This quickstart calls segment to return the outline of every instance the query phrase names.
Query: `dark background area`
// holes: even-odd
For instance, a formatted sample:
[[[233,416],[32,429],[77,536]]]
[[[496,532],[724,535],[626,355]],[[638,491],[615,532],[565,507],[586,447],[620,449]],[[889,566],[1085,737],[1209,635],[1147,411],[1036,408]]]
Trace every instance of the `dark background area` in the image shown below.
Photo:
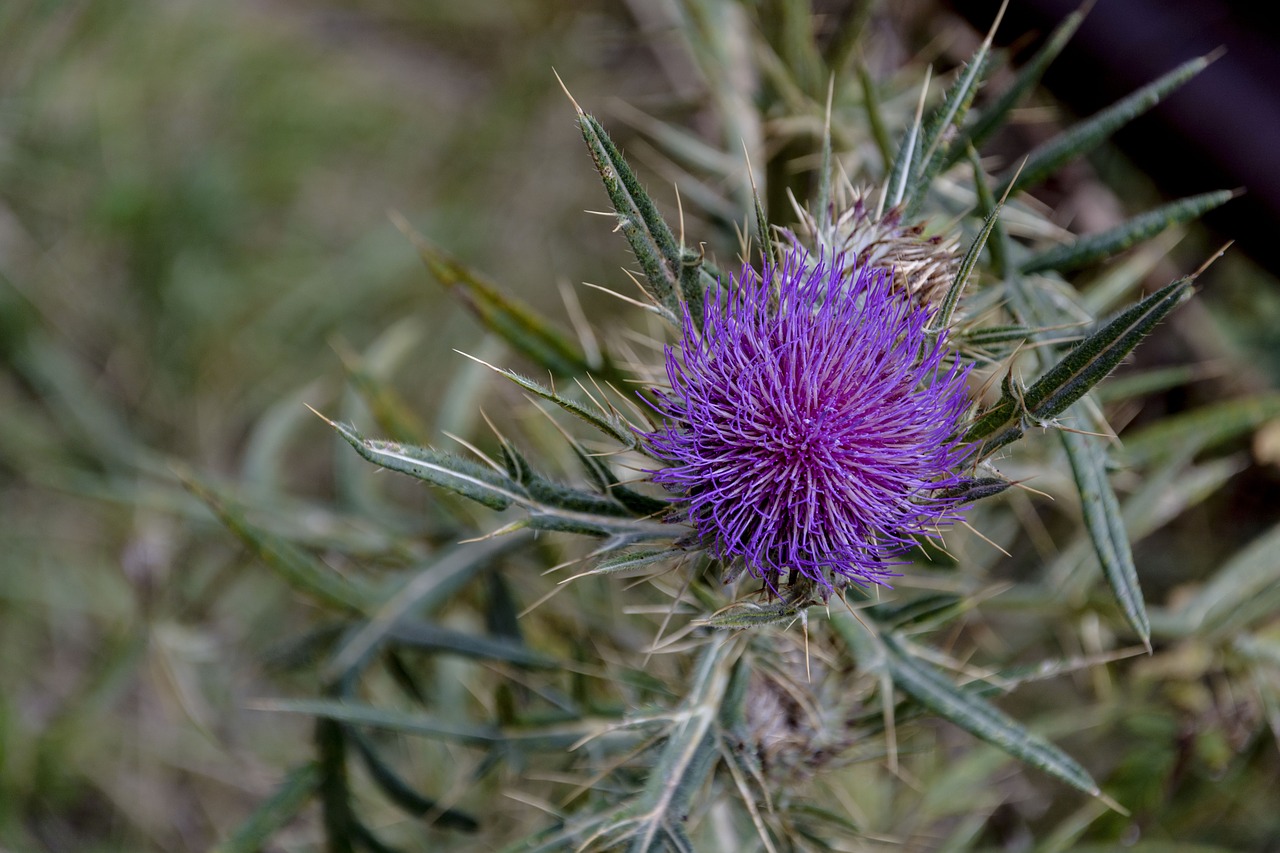
[[[1090,115],[1191,58],[1220,51],[1224,52],[1204,73],[1116,135],[1115,143],[1172,198],[1225,188],[1244,188],[1246,195],[1206,215],[1205,222],[1275,274],[1280,270],[1280,156],[1280,20],[1269,3],[1126,0],[1095,3],[1074,38],[1044,76],[1045,85],[1076,114]],[[1080,6],[1073,0],[1021,0],[1010,4],[996,39],[997,45],[1020,44],[1019,57],[1026,56],[1064,18]],[[995,0],[952,0],[952,6],[978,30],[986,30],[1000,6]],[[1037,40],[1027,43],[1024,33],[1039,33]]]

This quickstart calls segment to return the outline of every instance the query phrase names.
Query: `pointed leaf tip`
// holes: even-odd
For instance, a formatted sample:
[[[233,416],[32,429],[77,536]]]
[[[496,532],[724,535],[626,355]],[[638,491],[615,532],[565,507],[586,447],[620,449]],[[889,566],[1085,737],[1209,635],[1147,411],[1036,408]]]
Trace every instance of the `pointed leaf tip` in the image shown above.
[[[585,112],[573,96],[556,69],[552,67],[552,72],[565,95],[570,101],[578,115],[581,116],[585,115]]]

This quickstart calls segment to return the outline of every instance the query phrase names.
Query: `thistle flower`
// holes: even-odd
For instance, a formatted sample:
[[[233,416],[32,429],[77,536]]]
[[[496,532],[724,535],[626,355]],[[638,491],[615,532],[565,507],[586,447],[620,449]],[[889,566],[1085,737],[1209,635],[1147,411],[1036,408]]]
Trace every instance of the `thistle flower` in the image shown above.
[[[671,466],[654,472],[653,480],[681,496],[683,511],[709,552],[724,560],[741,559],[749,571],[774,589],[785,571],[793,581],[803,576],[830,592],[834,579],[881,583],[893,575],[888,560],[913,543],[913,535],[930,534],[956,517],[955,500],[937,491],[960,483],[956,470],[966,454],[958,439],[959,421],[967,406],[966,369],[946,364],[945,337],[927,335],[928,310],[894,289],[890,271],[865,268],[846,274],[842,263],[808,265],[805,254],[791,252],[780,266],[758,275],[748,267],[707,304],[700,319],[684,311],[682,343],[665,351],[670,390],[660,393],[657,408],[668,422],[646,438],[653,453]]]

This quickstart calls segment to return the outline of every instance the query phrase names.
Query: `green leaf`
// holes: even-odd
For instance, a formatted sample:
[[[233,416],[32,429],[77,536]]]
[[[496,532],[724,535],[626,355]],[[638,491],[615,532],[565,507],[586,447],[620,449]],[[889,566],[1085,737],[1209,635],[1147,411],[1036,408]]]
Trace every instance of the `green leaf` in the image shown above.
[[[240,506],[227,496],[188,472],[180,472],[184,485],[207,505],[224,525],[293,588],[323,603],[345,611],[363,611],[372,605],[372,593],[340,574],[322,561],[291,542],[261,529],[248,522]]]
[[[768,220],[752,174],[752,197],[757,230],[757,239],[760,245],[760,251],[762,262],[768,266],[774,268],[778,267],[778,260],[774,243],[770,236]]]
[[[1128,622],[1145,644],[1150,648],[1150,627],[1128,537],[1117,498],[1109,483],[1106,472],[1107,457],[1100,439],[1063,430],[1060,434],[1071,465],[1080,496],[1085,526],[1091,538],[1103,572]]]
[[[1172,449],[1191,447],[1198,451],[1213,447],[1247,434],[1273,419],[1280,417],[1280,392],[1269,392],[1201,407],[1186,413],[1167,417],[1147,427],[1125,436],[1121,460],[1127,464],[1143,464],[1166,454]]]
[[[832,216],[832,142],[831,121],[832,99],[834,95],[834,79],[829,81],[826,105],[824,126],[821,138],[821,155],[817,180],[818,184],[815,203],[818,225],[820,233],[826,233],[830,228]]]
[[[1032,151],[1016,180],[1012,171],[1003,179],[997,194],[1029,188],[1038,184],[1066,163],[1089,152],[1122,126],[1151,108],[1167,95],[1184,84],[1210,64],[1214,57],[1201,57],[1186,62],[1149,84],[1060,134]]]
[[[349,681],[373,656],[396,627],[411,613],[423,616],[438,608],[478,574],[491,568],[495,561],[506,553],[528,545],[529,533],[517,533],[499,537],[492,537],[476,542],[457,544],[432,555],[427,562],[411,570],[408,581],[388,594],[377,606],[368,620],[356,630],[349,632],[325,668],[326,682],[333,683]]]
[[[906,196],[906,191],[909,179],[920,156],[919,145],[919,137],[921,132],[920,119],[918,115],[899,144],[892,166],[886,179],[885,194],[890,209],[898,207]]]
[[[712,771],[717,750],[716,720],[731,679],[731,673],[740,644],[735,641],[737,635],[725,632],[713,634],[697,662],[680,715],[673,724],[638,801],[639,811],[629,850],[639,853],[664,850],[663,827],[678,825],[689,812],[690,801]]]
[[[1171,227],[1188,222],[1225,203],[1236,195],[1233,191],[1223,190],[1185,198],[1144,213],[1102,233],[1084,236],[1070,243],[1054,247],[1034,256],[1021,266],[1020,271],[1025,274],[1049,271],[1067,272],[1104,260],[1138,243],[1151,238]]]
[[[991,43],[989,36],[981,45],[945,96],[943,101],[930,116],[920,145],[923,152],[918,165],[912,167],[911,188],[907,197],[905,218],[913,217],[934,179],[943,167],[951,144],[948,134],[956,127],[962,124],[975,95],[986,65]]]
[[[588,719],[567,722],[505,728],[489,724],[461,722],[440,719],[424,714],[380,709],[366,704],[343,700],[321,699],[281,699],[261,702],[254,706],[258,709],[271,712],[303,714],[350,725],[357,725],[424,736],[471,746],[517,745],[523,749],[561,753],[585,737],[596,735],[595,741],[617,742],[624,746],[639,739],[635,733],[618,729],[615,720]]]
[[[977,148],[1004,124],[1010,112],[1036,85],[1047,68],[1062,50],[1078,28],[1088,10],[1082,8],[1071,14],[1061,22],[1044,45],[1022,69],[1012,85],[1007,89],[990,105],[982,111],[970,127],[964,131],[951,147],[946,168],[950,167],[962,156],[967,147]]]
[[[281,783],[271,797],[260,804],[240,827],[233,836],[213,849],[213,853],[256,853],[264,848],[268,839],[277,831],[287,825],[301,811],[317,790],[320,780],[319,770],[314,763],[307,763],[291,771]]]
[[[968,441],[985,440],[977,458],[982,458],[1022,436],[1028,419],[1042,424],[1060,414],[1112,371],[1163,318],[1190,295],[1191,279],[1181,279],[1168,285],[1127,309],[1077,345],[1033,384],[1019,393],[1007,377],[1001,400],[976,420],[964,437]]]
[[[883,604],[874,605],[866,609],[869,617],[878,625],[892,630],[935,620],[960,611],[964,606],[964,600],[954,594],[946,593],[932,593]]]
[[[1009,267],[1009,246],[1006,230],[998,215],[1006,197],[1002,195],[998,203],[988,183],[987,176],[981,165],[976,150],[970,148],[968,154],[974,178],[974,184],[978,202],[978,209],[985,219],[992,222],[989,251],[991,260],[991,272],[998,279],[1005,279]]]
[[[728,605],[707,618],[705,623],[713,628],[730,629],[752,628],[792,622],[799,617],[802,608],[795,603],[785,600],[777,600],[769,602],[761,603],[749,601],[741,601]]]
[[[1204,587],[1177,612],[1177,618],[1194,633],[1226,633],[1225,628],[1239,626],[1254,619],[1273,616],[1280,605],[1280,523],[1252,541],[1227,561]]]
[[[550,481],[540,475],[535,475],[528,488],[529,495],[541,506],[532,508],[534,517],[538,515],[540,509],[563,510],[582,515],[599,516],[601,521],[631,518],[631,513],[621,504],[608,496],[603,496]]]
[[[603,493],[627,509],[633,515],[640,518],[649,518],[665,514],[671,507],[670,502],[641,493],[620,484],[610,468],[597,456],[591,455],[575,442],[569,441],[572,449],[586,470],[594,485]]]
[[[507,638],[482,636],[442,627],[422,620],[401,620],[394,624],[386,635],[398,645],[421,651],[451,654],[473,659],[498,661],[529,669],[551,669],[561,665],[555,659],[532,650],[522,642]]]
[[[367,460],[384,467],[448,489],[495,509],[504,509],[514,504],[527,510],[529,517],[518,524],[544,530],[555,530],[595,536],[623,536],[633,541],[676,539],[688,529],[636,517],[628,506],[612,498],[554,483],[527,469],[521,469],[521,475],[529,480],[521,483],[498,471],[455,456],[430,449],[364,438],[353,427],[324,419]],[[508,452],[508,459],[518,466],[520,458]]]
[[[402,217],[393,214],[393,221],[411,239],[432,275],[485,326],[537,364],[559,376],[572,377],[594,371],[606,375],[613,375],[607,363],[590,364],[578,347],[530,308],[454,258],[431,244],[415,232]]]
[[[996,204],[986,216],[983,226],[964,255],[951,285],[938,309],[931,326],[936,331],[943,331],[949,326],[961,294],[1000,216],[1002,204]],[[981,169],[974,154],[975,182],[985,186]]]
[[[884,123],[874,82],[864,62],[859,60],[857,64],[857,73],[863,96],[863,103],[872,137],[880,153],[886,174],[892,169],[893,147]]]
[[[379,755],[371,739],[357,730],[351,728],[349,735],[373,781],[394,804],[411,816],[418,817],[433,815],[435,825],[470,832],[478,831],[480,826],[476,819],[467,814],[451,808],[442,808],[434,801],[422,795],[409,784]]]
[[[622,444],[629,449],[635,449],[640,445],[635,432],[615,411],[606,412],[565,397],[536,381],[509,370],[491,365],[485,362],[480,362],[527,391],[549,401]]]
[[[1000,494],[1014,484],[1010,481],[996,477],[983,477],[970,479],[955,486],[940,490],[936,493],[937,497],[948,499],[956,498],[959,504],[969,503]]]
[[[602,575],[623,574],[637,570],[684,555],[683,549],[666,548],[668,549],[645,549],[630,551],[601,561],[584,575]]]
[[[1003,325],[978,328],[963,333],[959,336],[959,340],[972,346],[981,348],[999,344],[1020,343],[1038,335],[1045,330],[1023,325]]]
[[[673,320],[680,315],[681,290],[683,259],[681,250],[669,228],[635,175],[598,120],[583,111],[575,103],[579,124],[585,141],[618,217],[620,227],[631,246],[647,282],[647,291],[657,304],[666,309],[668,318]],[[695,315],[700,317],[701,301],[699,297]]]
[[[527,498],[519,484],[507,477],[487,467],[446,452],[392,442],[365,438],[349,425],[324,419],[367,460],[386,469],[400,472],[467,497],[495,510],[504,510],[513,503],[526,503]]]
[[[1059,748],[1032,732],[985,700],[955,685],[930,666],[916,659],[905,650],[891,634],[881,636],[886,655],[886,665],[894,683],[899,689],[928,709],[977,737],[1007,752],[1017,758],[1092,796],[1099,796],[1101,792],[1086,770]]]

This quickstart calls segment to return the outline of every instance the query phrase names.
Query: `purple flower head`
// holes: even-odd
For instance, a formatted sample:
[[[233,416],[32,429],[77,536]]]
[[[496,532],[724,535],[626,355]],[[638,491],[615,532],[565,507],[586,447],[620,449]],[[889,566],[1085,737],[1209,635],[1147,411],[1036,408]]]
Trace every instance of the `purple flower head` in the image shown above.
[[[645,437],[653,454],[670,465],[654,473],[653,480],[680,496],[683,512],[710,553],[723,560],[739,559],[774,590],[783,574],[797,573],[830,590],[835,578],[880,583],[893,576],[891,558],[913,543],[912,535],[931,535],[958,517],[956,501],[935,491],[957,485],[966,449],[959,443],[959,423],[968,405],[965,368],[946,364],[945,335],[927,336],[929,311],[893,287],[889,271],[869,269],[832,274],[848,265],[805,264],[795,251],[761,276],[748,268],[708,301],[700,319],[685,311],[681,344],[665,350],[670,392],[660,392],[657,407],[667,424]]]

